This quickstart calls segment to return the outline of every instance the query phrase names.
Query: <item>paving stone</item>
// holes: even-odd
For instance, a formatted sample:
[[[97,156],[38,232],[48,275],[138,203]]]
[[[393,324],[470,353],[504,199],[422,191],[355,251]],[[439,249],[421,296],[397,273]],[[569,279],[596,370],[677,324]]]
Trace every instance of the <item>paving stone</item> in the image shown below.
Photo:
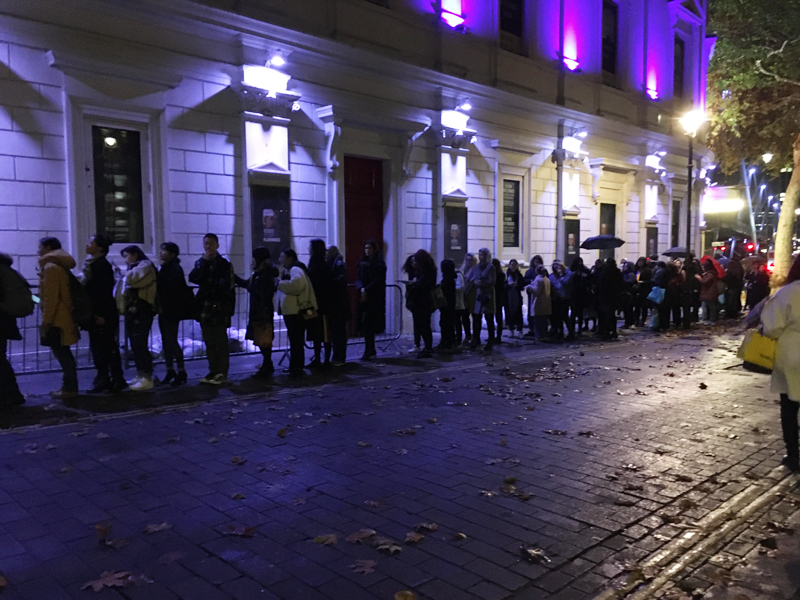
[[[183,600],[187,600],[191,598],[201,598],[204,600],[231,600],[231,595],[221,591],[199,577],[197,577],[175,584],[168,587]]]

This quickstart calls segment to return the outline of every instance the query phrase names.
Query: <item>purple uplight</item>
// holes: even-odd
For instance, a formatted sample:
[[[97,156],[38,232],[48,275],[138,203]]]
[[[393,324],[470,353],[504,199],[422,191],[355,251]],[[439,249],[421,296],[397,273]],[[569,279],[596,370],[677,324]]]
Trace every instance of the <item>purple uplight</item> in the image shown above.
[[[571,71],[575,71],[579,66],[580,62],[576,59],[575,59],[564,57],[563,60],[564,65]]]
[[[464,18],[458,15],[444,11],[442,11],[441,17],[444,22],[452,28],[456,28],[464,23]]]
[[[577,47],[577,37],[576,32],[573,27],[568,26],[564,33],[564,47],[563,64],[571,71],[575,71],[579,66]]]
[[[659,97],[657,83],[657,76],[655,70],[651,69],[648,73],[647,78],[647,87],[646,92],[649,97],[653,100],[658,100]]]
[[[441,0],[441,19],[448,25],[453,28],[458,27],[463,24],[465,20],[462,14],[462,0]]]
[[[659,96],[657,90],[648,88],[647,93],[647,94],[653,101],[658,100]]]

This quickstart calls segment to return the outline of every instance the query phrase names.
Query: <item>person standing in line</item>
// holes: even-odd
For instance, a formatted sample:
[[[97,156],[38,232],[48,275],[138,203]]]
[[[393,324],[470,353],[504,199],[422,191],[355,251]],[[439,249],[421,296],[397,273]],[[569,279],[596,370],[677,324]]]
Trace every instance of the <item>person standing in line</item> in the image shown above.
[[[706,321],[711,322],[716,322],[717,318],[717,306],[720,289],[720,280],[717,272],[711,260],[706,260],[703,266],[703,272],[700,283],[700,300],[704,308],[704,316]]]
[[[495,311],[494,315],[496,324],[496,334],[494,338],[494,343],[500,344],[503,327],[503,312],[506,307],[506,301],[507,297],[505,285],[506,281],[505,273],[503,270],[501,262],[496,258],[491,261],[496,270],[495,285]]]
[[[149,336],[157,306],[157,270],[138,245],[132,245],[122,249],[121,254],[127,266],[123,279],[121,311],[125,319],[125,330],[133,354],[138,376],[128,382],[131,390],[138,392],[151,390],[154,386],[153,377],[153,358],[149,348]]]
[[[219,239],[214,233],[207,233],[203,239],[204,256],[197,260],[189,276],[189,281],[199,287],[195,299],[195,318],[200,323],[207,354],[210,371],[199,383],[214,385],[222,385],[228,382],[230,355],[227,331],[231,323],[231,318],[235,311],[235,276],[231,264],[219,254]]]
[[[646,322],[651,303],[648,297],[652,290],[653,286],[652,282],[653,274],[652,267],[643,256],[637,263],[637,291],[634,309],[635,325],[642,328]]]
[[[311,369],[330,368],[330,361],[332,349],[329,326],[332,285],[332,277],[326,257],[326,245],[322,239],[311,239],[309,246],[309,261],[307,267],[307,275],[314,289],[314,293],[318,304],[318,316],[306,321],[307,338],[313,345],[314,359],[305,367]],[[322,350],[324,346],[324,363],[322,359]]]
[[[474,310],[475,300],[477,293],[477,289],[475,285],[475,279],[476,259],[473,253],[466,253],[461,269],[461,273],[464,281],[463,289],[464,303],[464,307],[459,316],[460,325],[458,338],[461,339],[461,332],[463,329],[463,344],[467,345],[471,344],[472,338],[472,314]]]
[[[591,305],[591,273],[584,263],[582,258],[576,257],[573,261],[571,267],[573,287],[573,299],[571,309],[576,325],[576,336],[582,336],[584,329],[584,318],[585,312]]]
[[[28,298],[23,300],[30,303],[30,290],[27,283],[21,275],[13,269],[13,257],[0,252],[0,409],[24,405],[25,397],[20,391],[13,368],[8,358],[8,341],[13,340],[18,341],[22,340],[15,316],[5,311],[4,307],[21,304],[22,298],[13,297],[14,294],[27,294]],[[5,284],[13,279],[16,278],[19,284],[17,290]],[[26,310],[32,310],[33,304]]]
[[[59,240],[53,236],[40,239],[38,250],[39,258],[39,293],[41,300],[40,308],[42,313],[40,331],[41,345],[49,347],[62,368],[63,376],[61,389],[50,394],[54,399],[65,400],[79,396],[76,362],[70,346],[77,343],[81,337],[72,317],[72,301],[70,289],[69,271],[76,266],[76,260],[63,250]]]
[[[455,346],[456,312],[456,283],[457,279],[455,263],[450,259],[445,259],[440,264],[442,276],[441,283],[441,288],[448,306],[439,309],[440,315],[440,326],[441,338],[438,349],[447,352],[452,352]]]
[[[437,270],[432,257],[427,251],[420,249],[415,254],[408,258],[403,268],[409,278],[406,289],[406,307],[412,314],[415,344],[421,347],[417,354],[417,358],[430,358],[432,354],[432,336],[431,321],[432,315],[435,310],[433,299],[433,291],[436,284]]]
[[[656,306],[657,314],[657,327],[653,327],[654,331],[661,332],[668,331],[669,327],[671,310],[671,303],[672,299],[668,297],[669,289],[669,285],[673,275],[671,265],[669,266],[664,261],[660,261],[656,264],[656,268],[652,278],[652,287],[656,287],[663,290],[663,298],[660,304]]]
[[[798,413],[800,409],[800,346],[800,258],[796,258],[787,276],[786,283],[766,304],[761,314],[761,320],[764,335],[777,341],[774,364],[771,379],[771,390],[780,395],[780,406],[782,430],[787,452],[781,463],[794,473],[800,472],[800,453],[798,449]]]
[[[534,255],[531,259],[529,268],[526,271],[524,275],[524,280],[525,290],[535,280],[538,275],[538,267],[543,265],[543,258],[539,255]],[[536,337],[535,326],[531,304],[532,298],[530,292],[528,292],[528,331],[525,335],[525,337]]]
[[[549,277],[547,271],[543,265],[537,265],[535,278],[524,288],[528,294],[528,322],[532,332],[538,341],[544,341],[547,336],[547,324],[552,311],[551,298],[551,290]]]
[[[598,284],[598,317],[600,322],[598,334],[601,339],[614,339],[618,338],[617,327],[617,318],[616,313],[620,304],[621,296],[624,286],[623,276],[614,258],[608,258],[602,268]]]
[[[746,298],[747,308],[751,310],[757,306],[763,299],[769,296],[769,287],[770,275],[765,264],[759,261],[755,261],[745,277],[747,281],[747,291]]]
[[[90,347],[94,365],[97,371],[92,387],[87,393],[119,392],[129,387],[124,378],[119,343],[119,315],[114,298],[114,291],[116,280],[113,268],[107,257],[112,241],[103,235],[97,234],[90,238],[85,248],[87,255],[82,271],[81,282],[85,289],[92,307],[92,322],[88,328]]]
[[[284,269],[278,284],[278,290],[280,294],[280,308],[287,330],[290,346],[290,361],[288,371],[291,377],[302,377],[304,373],[304,356],[305,352],[303,336],[306,322],[318,309],[315,293],[304,264],[298,260],[296,252],[290,248],[286,248],[281,254],[279,260]]]
[[[177,244],[170,242],[161,243],[160,259],[162,264],[157,275],[157,290],[160,307],[158,320],[162,341],[162,346],[167,372],[161,384],[176,387],[186,383],[187,379],[183,350],[178,340],[180,321],[190,319],[193,310],[194,298],[191,288],[187,285],[183,269],[180,264],[180,250]],[[177,364],[177,371],[172,367]]]
[[[564,336],[564,325],[565,299],[562,288],[562,277],[565,271],[561,262],[556,259],[552,264],[552,270],[549,276],[550,281],[551,297],[550,336],[553,340],[562,340]]]
[[[504,285],[504,293],[506,297],[506,323],[512,339],[518,332],[521,337],[523,329],[523,312],[522,291],[524,287],[524,278],[516,259],[511,259],[505,276]]]
[[[236,277],[236,287],[247,289],[250,299],[246,339],[252,340],[255,346],[259,348],[263,358],[262,365],[252,377],[258,379],[268,379],[274,375],[274,366],[272,362],[272,350],[274,339],[274,298],[279,271],[271,262],[269,249],[262,247],[256,247],[252,253],[252,274],[249,280]]]
[[[576,278],[574,273],[563,263],[559,262],[561,274],[559,278],[559,284],[562,301],[562,318],[567,331],[566,341],[573,341],[575,337],[575,282]]]
[[[682,325],[684,330],[690,329],[692,323],[698,321],[697,310],[699,303],[699,290],[700,274],[695,268],[695,262],[694,255],[689,254],[684,262],[683,269],[684,274],[681,301],[683,312]]]
[[[347,348],[347,324],[352,315],[347,279],[348,275],[346,264],[337,246],[330,246],[326,252],[326,259],[331,278],[331,282],[329,318],[329,326],[333,350],[331,365],[335,367],[343,366],[346,362]]]
[[[722,281],[726,284],[726,303],[725,308],[726,318],[732,319],[739,317],[742,309],[741,300],[741,296],[744,285],[744,271],[741,262],[735,254],[728,262],[726,269],[726,274]]]
[[[472,349],[479,347],[481,342],[480,336],[483,317],[486,319],[488,338],[484,350],[488,351],[492,349],[495,337],[494,333],[494,314],[496,306],[495,299],[495,285],[497,274],[496,268],[491,261],[491,254],[488,248],[481,248],[478,253],[478,264],[475,270],[474,280],[477,290],[475,306],[473,313],[473,339],[471,345]]]
[[[368,361],[377,358],[375,339],[376,335],[382,333],[386,326],[386,278],[387,268],[380,251],[375,241],[369,239],[365,244],[364,253],[358,264],[357,275],[355,283],[359,299],[357,321],[365,339],[365,350],[361,360]]]

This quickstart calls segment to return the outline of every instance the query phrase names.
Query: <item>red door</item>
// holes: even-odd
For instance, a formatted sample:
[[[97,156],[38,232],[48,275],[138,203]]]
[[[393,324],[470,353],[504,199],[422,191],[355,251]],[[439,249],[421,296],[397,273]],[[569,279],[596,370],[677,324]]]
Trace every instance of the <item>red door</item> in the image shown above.
[[[379,249],[383,250],[384,203],[383,194],[383,162],[377,160],[345,156],[344,162],[345,228],[345,257],[351,284],[355,281],[358,260],[362,257],[365,242],[370,239],[375,241]]]

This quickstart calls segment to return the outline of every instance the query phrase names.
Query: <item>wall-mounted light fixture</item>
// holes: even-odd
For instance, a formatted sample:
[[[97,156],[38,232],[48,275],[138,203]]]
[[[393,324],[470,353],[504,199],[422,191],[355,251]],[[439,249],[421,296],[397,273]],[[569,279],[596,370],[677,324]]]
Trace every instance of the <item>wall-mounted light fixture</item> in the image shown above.
[[[462,4],[461,0],[440,0],[440,17],[447,25],[454,29],[455,29],[464,25],[465,19],[462,12]]]
[[[472,106],[469,98],[465,98],[456,106],[455,110],[465,112],[469,112],[472,108]]]
[[[265,66],[270,67],[283,67],[286,63],[286,59],[283,54],[282,50],[277,50],[271,54]]]

